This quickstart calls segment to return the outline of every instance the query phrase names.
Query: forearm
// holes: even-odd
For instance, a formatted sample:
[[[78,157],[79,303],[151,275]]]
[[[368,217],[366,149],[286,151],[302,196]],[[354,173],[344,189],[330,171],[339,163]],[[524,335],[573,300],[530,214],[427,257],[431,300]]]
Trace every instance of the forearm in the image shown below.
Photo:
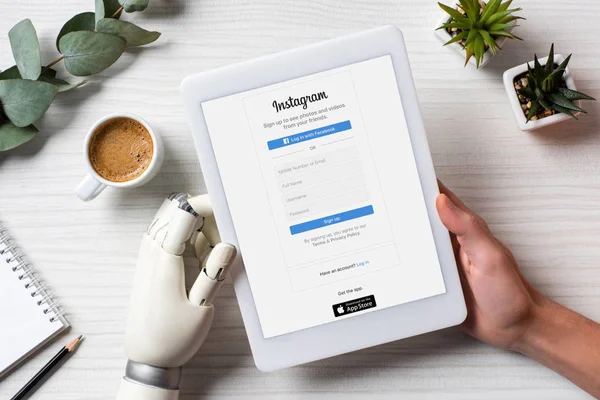
[[[600,325],[544,297],[540,297],[529,328],[521,341],[515,346],[515,350],[537,361],[562,375],[595,397],[600,398]]]

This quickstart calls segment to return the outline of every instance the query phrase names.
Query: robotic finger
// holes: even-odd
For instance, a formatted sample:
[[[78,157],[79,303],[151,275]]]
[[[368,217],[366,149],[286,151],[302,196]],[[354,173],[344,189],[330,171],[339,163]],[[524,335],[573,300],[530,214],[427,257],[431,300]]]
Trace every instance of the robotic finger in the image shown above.
[[[190,239],[200,218],[187,201],[188,195],[184,193],[171,193],[163,202],[147,230],[147,234],[155,241],[159,243],[163,249],[169,253],[176,255],[181,255],[185,249],[185,242]]]
[[[192,304],[202,306],[209,306],[212,302],[216,294],[220,288],[223,282],[231,264],[236,256],[237,252],[235,246],[225,243],[218,243],[208,257],[198,277],[189,292],[189,299]]]
[[[191,240],[190,239],[191,244],[194,248],[195,256],[198,260],[205,260],[208,253],[212,248],[211,244],[202,231],[200,229],[193,233]]]
[[[203,217],[213,216],[213,211],[208,195],[199,195],[197,196],[192,196],[187,198],[187,201],[191,208],[199,215]]]
[[[223,243],[219,243],[220,239],[210,203],[206,195],[191,197],[184,193],[172,193],[164,202],[148,230],[148,234],[155,240],[160,243],[163,250],[175,255],[182,255],[185,249],[185,242],[190,241],[194,248],[196,258],[201,261],[201,272],[189,292],[189,299],[192,304],[203,306],[207,306],[211,304],[223,281],[230,265],[237,253],[235,246]],[[208,257],[203,257],[209,251]]]

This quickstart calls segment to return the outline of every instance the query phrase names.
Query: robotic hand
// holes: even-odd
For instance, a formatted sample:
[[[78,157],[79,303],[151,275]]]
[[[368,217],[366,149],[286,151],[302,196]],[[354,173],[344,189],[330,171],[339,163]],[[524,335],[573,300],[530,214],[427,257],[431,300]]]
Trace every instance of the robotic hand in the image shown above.
[[[180,193],[173,193],[165,200],[144,235],[139,253],[131,298],[126,337],[128,364],[117,395],[117,400],[174,400],[178,398],[182,366],[194,356],[204,341],[211,326],[214,311],[211,302],[221,285],[229,266],[236,256],[236,250],[234,246],[220,242],[210,203],[206,195],[193,197]],[[200,272],[188,295],[186,294],[183,255],[186,242],[191,239],[197,259],[202,260]]]

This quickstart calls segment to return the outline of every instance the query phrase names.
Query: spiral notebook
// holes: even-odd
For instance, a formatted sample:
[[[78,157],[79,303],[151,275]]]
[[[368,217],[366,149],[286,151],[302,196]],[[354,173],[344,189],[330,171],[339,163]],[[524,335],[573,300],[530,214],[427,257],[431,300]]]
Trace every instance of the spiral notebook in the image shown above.
[[[18,364],[48,343],[61,332],[67,329],[69,325],[44,283],[0,222],[0,379]]]

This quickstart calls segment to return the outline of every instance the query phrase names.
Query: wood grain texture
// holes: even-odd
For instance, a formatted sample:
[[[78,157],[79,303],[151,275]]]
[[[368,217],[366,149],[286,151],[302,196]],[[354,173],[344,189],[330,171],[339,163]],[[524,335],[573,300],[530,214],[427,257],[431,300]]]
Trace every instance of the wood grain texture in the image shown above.
[[[599,1],[595,0],[515,0],[527,19],[517,31],[526,41],[509,43],[485,70],[463,69],[461,60],[437,41],[432,30],[442,14],[434,1],[396,0],[196,0],[153,0],[146,12],[125,17],[149,29],[164,33],[155,45],[128,50],[114,66],[93,78],[87,86],[59,96],[39,124],[42,133],[31,143],[0,158],[0,215],[64,305],[74,329],[59,342],[81,333],[88,337],[79,350],[36,395],[35,399],[113,399],[125,364],[123,342],[127,303],[137,249],[142,232],[166,194],[172,191],[206,192],[179,95],[179,84],[185,75],[385,24],[394,24],[403,29],[436,169],[440,178],[488,221],[494,232],[513,249],[525,275],[545,294],[593,319],[600,318],[600,102],[586,103],[591,115],[529,135],[518,130],[500,79],[504,69],[531,60],[534,52],[545,55],[553,41],[558,53],[574,53],[571,65],[579,89],[600,99]],[[491,348],[451,329],[267,375],[255,369],[231,284],[227,284],[218,297],[216,319],[205,346],[185,369],[181,399],[442,399],[586,399],[590,397],[559,376],[525,357]],[[125,110],[144,116],[165,139],[166,161],[160,175],[145,187],[125,191],[109,190],[87,205],[75,197],[73,190],[85,173],[81,149],[86,130],[104,114]],[[6,32],[20,19],[31,18],[37,30],[45,63],[56,58],[54,40],[62,24],[76,13],[93,10],[93,0],[0,0],[0,69],[13,64]],[[10,397],[63,343],[55,343],[0,383],[0,398]]]

